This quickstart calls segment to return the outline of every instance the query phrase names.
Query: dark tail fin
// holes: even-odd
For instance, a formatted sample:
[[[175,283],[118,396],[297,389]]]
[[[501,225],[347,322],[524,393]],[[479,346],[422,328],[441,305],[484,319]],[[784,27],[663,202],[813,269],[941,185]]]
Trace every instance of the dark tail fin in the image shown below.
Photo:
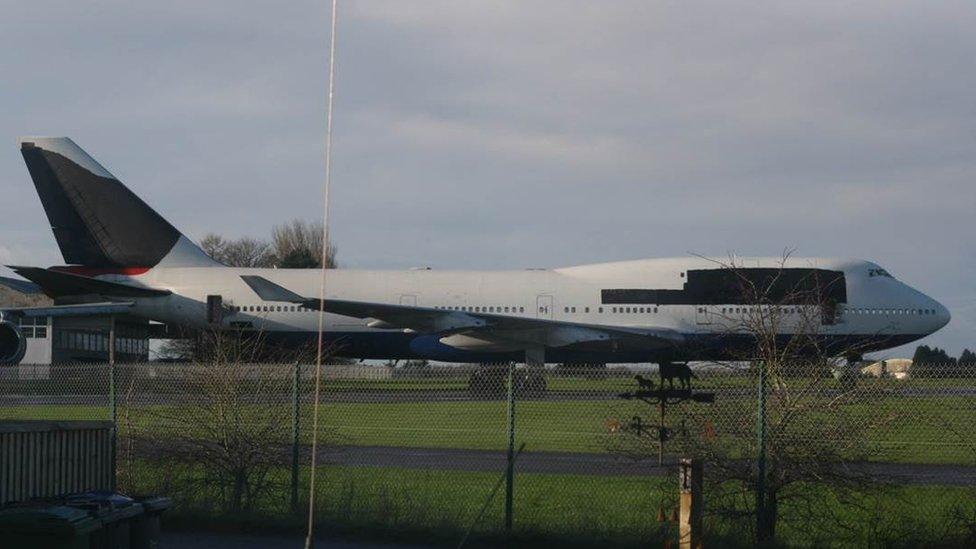
[[[150,268],[162,263],[171,266],[199,266],[215,264],[210,258],[71,140],[65,137],[29,137],[20,139],[21,151],[66,263],[99,268]]]

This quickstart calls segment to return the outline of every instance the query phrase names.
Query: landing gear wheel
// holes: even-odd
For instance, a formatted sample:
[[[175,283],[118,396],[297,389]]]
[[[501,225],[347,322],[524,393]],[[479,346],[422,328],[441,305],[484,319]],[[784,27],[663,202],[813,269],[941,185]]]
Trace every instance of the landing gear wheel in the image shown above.
[[[513,378],[515,385],[515,392],[517,396],[524,397],[541,397],[546,393],[547,385],[547,381],[545,375],[541,372],[537,371],[515,370]]]
[[[547,387],[547,380],[543,373],[539,372],[530,372],[526,374],[524,386],[524,391],[526,395],[532,397],[541,397],[546,393]]]
[[[469,378],[468,391],[473,398],[498,398],[506,394],[506,382],[507,370],[500,368],[486,366],[472,372]]]

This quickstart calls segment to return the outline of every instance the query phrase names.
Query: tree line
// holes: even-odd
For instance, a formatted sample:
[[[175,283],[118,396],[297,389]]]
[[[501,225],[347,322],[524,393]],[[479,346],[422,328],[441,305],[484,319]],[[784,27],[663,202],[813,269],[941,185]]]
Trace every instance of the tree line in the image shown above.
[[[921,377],[976,377],[976,353],[968,349],[964,349],[958,358],[952,357],[943,349],[936,347],[930,347],[926,345],[921,345],[916,348],[912,361],[913,375]]]
[[[248,237],[229,239],[214,233],[208,233],[200,242],[201,248],[212,258],[228,266],[237,267],[290,268],[320,268],[323,264],[323,226],[321,222],[310,222],[298,219],[273,227],[270,241]],[[328,268],[336,268],[336,246],[330,242],[326,248],[324,265]]]

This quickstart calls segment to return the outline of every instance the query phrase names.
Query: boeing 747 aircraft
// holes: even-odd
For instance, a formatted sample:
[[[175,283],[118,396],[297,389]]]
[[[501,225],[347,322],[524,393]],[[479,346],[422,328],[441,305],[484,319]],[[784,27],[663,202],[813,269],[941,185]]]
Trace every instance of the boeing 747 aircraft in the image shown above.
[[[351,358],[414,359],[479,363],[513,361],[532,363],[611,363],[701,360],[728,357],[731,349],[748,349],[751,335],[736,326],[758,306],[737,290],[736,280],[776,280],[767,296],[783,320],[777,324],[783,338],[809,328],[802,320],[811,307],[818,307],[817,337],[838,349],[883,350],[925,337],[949,323],[950,313],[940,303],[897,279],[873,262],[851,259],[795,258],[754,258],[738,260],[734,270],[705,258],[648,259],[557,268],[504,271],[372,270],[341,269],[328,271],[325,300],[318,300],[319,271],[311,270],[231,268],[214,261],[67,137],[32,137],[20,139],[20,148],[67,266],[45,267],[10,266],[55,299],[55,306],[0,310],[0,363],[15,364],[24,356],[24,339],[18,328],[17,317],[116,313],[191,328],[255,331],[276,345],[302,347],[317,338],[317,316],[321,306],[326,312],[324,337],[343,355]],[[780,301],[793,288],[813,289],[822,299],[816,304]]]

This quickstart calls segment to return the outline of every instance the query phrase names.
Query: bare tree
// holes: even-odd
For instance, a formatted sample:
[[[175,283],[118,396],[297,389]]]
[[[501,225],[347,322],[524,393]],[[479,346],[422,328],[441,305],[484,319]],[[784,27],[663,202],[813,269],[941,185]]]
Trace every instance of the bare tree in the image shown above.
[[[269,267],[274,265],[275,259],[270,246],[266,241],[245,237],[233,240],[229,240],[217,234],[209,233],[200,242],[201,247],[209,256],[226,265],[236,267]]]
[[[228,242],[225,238],[215,233],[207,233],[200,241],[200,247],[207,255],[216,260],[221,262]]]
[[[323,226],[321,222],[311,222],[296,219],[273,227],[271,244],[263,240],[246,237],[231,240],[213,233],[207,234],[200,242],[201,248],[211,257],[228,266],[243,267],[319,268],[322,264]],[[336,268],[336,246],[330,242],[327,248],[325,266],[329,268]]]
[[[772,541],[784,506],[812,529],[825,522],[823,514],[836,507],[820,505],[824,490],[810,490],[812,484],[826,489],[835,498],[868,486],[864,474],[844,464],[866,460],[878,450],[870,444],[870,433],[893,420],[889,413],[863,414],[867,397],[855,384],[839,382],[830,373],[848,370],[847,359],[862,356],[866,343],[829,337],[829,327],[843,321],[839,306],[844,280],[841,273],[818,269],[788,267],[790,253],[785,253],[778,265],[771,268],[747,268],[732,257],[727,262],[717,261],[710,287],[723,297],[698,307],[713,332],[711,355],[718,341],[726,357],[712,366],[730,375],[713,374],[713,379],[746,377],[751,382],[745,392],[738,386],[727,392],[718,391],[714,405],[673,405],[668,408],[678,416],[670,422],[682,435],[669,442],[669,447],[705,461],[709,485],[708,513],[734,521],[753,517],[757,544]],[[642,436],[618,422],[614,427],[609,449],[625,455],[644,458],[657,452],[657,438]],[[766,410],[760,424],[758,413],[761,408]]]
[[[810,525],[818,524],[811,498],[820,497],[809,488],[812,483],[839,494],[866,486],[864,476],[843,465],[848,462],[867,460],[876,450],[868,441],[870,432],[893,420],[890,415],[880,414],[864,417],[854,405],[866,399],[852,383],[838,383],[829,373],[849,370],[848,361],[861,356],[868,342],[828,337],[829,327],[841,322],[838,298],[843,296],[844,279],[841,273],[811,268],[788,268],[789,251],[775,268],[747,268],[733,258],[719,266],[740,297],[737,304],[713,307],[714,329],[729,341],[747,342],[729,354],[730,363],[751,363],[751,377],[758,387],[755,406],[766,409],[761,425],[756,412],[750,415],[759,432],[734,449],[723,437],[690,437],[690,451],[706,460],[713,480],[712,510],[734,516],[742,514],[744,508],[756,514],[756,537],[759,544],[773,540],[782,505],[791,506],[792,515],[811,519]],[[707,409],[687,418],[703,433],[710,414],[722,409]],[[740,458],[751,455],[766,464],[762,469],[753,461]],[[742,502],[755,501],[754,508]],[[744,404],[731,402],[733,408]]]
[[[322,265],[322,258],[323,226],[321,222],[309,222],[302,220],[296,219],[287,223],[274,226],[272,233],[272,247],[279,264],[287,258],[293,258],[302,256],[309,257],[316,267]],[[336,268],[336,246],[330,242],[326,252],[325,267],[330,268]]]
[[[271,267],[274,263],[274,256],[269,245],[266,241],[244,237],[231,242],[226,248],[224,257],[226,264],[239,267]]]

